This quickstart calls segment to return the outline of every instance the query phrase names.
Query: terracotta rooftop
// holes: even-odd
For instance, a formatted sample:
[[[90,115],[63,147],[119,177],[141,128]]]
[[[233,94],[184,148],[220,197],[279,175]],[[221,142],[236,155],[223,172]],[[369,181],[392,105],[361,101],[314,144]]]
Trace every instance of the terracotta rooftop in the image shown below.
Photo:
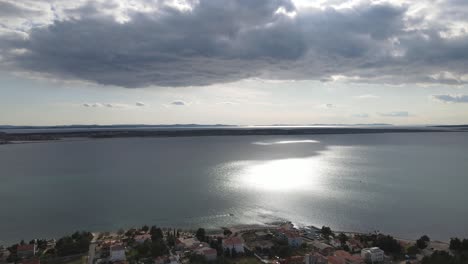
[[[227,238],[223,240],[223,244],[228,245],[236,245],[243,244],[243,241],[238,237],[230,237],[232,238]]]
[[[27,244],[23,245],[18,245],[17,247],[17,251],[33,251],[35,249],[35,245],[33,244]]]

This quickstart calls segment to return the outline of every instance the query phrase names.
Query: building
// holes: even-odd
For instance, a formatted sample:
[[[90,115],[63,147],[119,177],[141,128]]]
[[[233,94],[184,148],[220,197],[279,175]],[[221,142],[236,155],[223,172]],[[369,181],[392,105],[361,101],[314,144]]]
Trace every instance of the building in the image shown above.
[[[205,247],[209,247],[209,245],[205,242],[201,242],[196,238],[177,238],[176,241],[175,246],[176,250],[196,250]]]
[[[351,239],[345,243],[349,246],[350,252],[356,253],[361,252],[361,250],[363,247],[362,243],[359,241],[355,239]]]
[[[36,244],[26,244],[24,245],[18,245],[17,248],[17,256],[20,258],[30,258],[35,256],[36,252]]]
[[[291,247],[298,247],[302,245],[303,241],[302,237],[298,234],[294,232],[288,232],[284,234],[287,239],[288,243]]]
[[[335,250],[334,256],[337,257],[342,260],[344,264],[360,264],[364,263],[363,259],[361,256],[357,255],[353,255],[343,250],[337,250],[336,252]]]
[[[136,235],[134,238],[136,243],[142,244],[143,243],[147,240],[151,240],[151,235],[149,234],[144,234],[140,235]]]
[[[374,247],[370,248],[365,248],[361,250],[361,256],[365,262],[370,263],[379,263],[384,261],[384,251],[377,247]]]
[[[213,261],[217,259],[217,252],[215,249],[207,247],[204,247],[196,250],[197,254],[204,256],[207,261]]]
[[[225,251],[228,249],[232,251],[233,249],[238,253],[244,253],[244,244],[240,237],[229,237],[231,238],[226,238],[222,240],[222,242],[223,250]]]
[[[307,264],[327,264],[328,262],[327,258],[324,256],[318,253],[315,253],[311,254],[306,254],[304,258],[304,263]]]
[[[109,260],[112,262],[121,261],[125,261],[126,257],[125,256],[125,247],[121,245],[114,245],[110,247],[110,255]]]
[[[288,244],[292,247],[299,247],[303,242],[303,240],[301,236],[297,230],[293,229],[288,229],[280,228],[278,231],[278,233],[279,237],[283,239],[288,241]]]
[[[310,243],[314,248],[316,251],[325,256],[329,256],[333,254],[334,250],[334,248],[333,247],[329,245],[315,240],[315,241],[310,242]]]

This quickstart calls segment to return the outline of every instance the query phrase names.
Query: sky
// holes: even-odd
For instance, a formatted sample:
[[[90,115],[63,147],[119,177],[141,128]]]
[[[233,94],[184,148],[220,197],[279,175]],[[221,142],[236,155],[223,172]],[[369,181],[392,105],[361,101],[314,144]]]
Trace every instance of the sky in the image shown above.
[[[357,124],[388,123],[398,125],[446,124],[468,124],[468,1],[464,0],[348,0],[105,0],[94,1],[78,0],[0,0],[0,125],[137,124],[228,124],[251,125],[288,124]]]

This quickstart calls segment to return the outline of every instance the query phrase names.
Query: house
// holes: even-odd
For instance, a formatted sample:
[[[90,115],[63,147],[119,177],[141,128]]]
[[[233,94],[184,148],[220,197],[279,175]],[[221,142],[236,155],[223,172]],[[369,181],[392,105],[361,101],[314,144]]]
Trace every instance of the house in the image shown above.
[[[319,253],[325,256],[329,256],[333,254],[334,250],[334,248],[333,247],[329,245],[315,240],[315,241],[310,242],[310,243],[315,250]]]
[[[355,253],[360,252],[363,247],[362,243],[358,240],[354,239],[350,239],[350,240],[346,242],[346,246],[347,244],[351,252]]]
[[[37,248],[36,249],[36,244],[26,244],[22,245],[18,245],[17,248],[17,256],[20,258],[30,258],[35,256]]]
[[[125,256],[125,247],[121,245],[114,245],[110,247],[110,255],[109,260],[112,262],[121,261],[125,261],[126,257]]]
[[[136,235],[134,238],[136,243],[142,244],[143,243],[147,240],[151,240],[151,235],[149,234],[143,234],[139,235]]]
[[[204,256],[207,261],[213,261],[217,259],[217,252],[215,249],[207,247],[202,247],[204,248],[197,249],[196,252],[198,254]]]
[[[342,247],[341,246],[341,241],[338,239],[331,239],[329,242],[330,245],[336,248]]]
[[[361,250],[361,256],[365,262],[370,263],[376,263],[383,262],[384,260],[384,251],[377,247],[373,247],[371,248],[365,248]]]
[[[11,252],[2,246],[0,246],[0,263],[1,263],[5,262],[6,264],[6,259],[9,257],[10,253]]]
[[[315,253],[311,254],[306,254],[304,258],[304,263],[307,264],[327,264],[328,262],[327,258],[324,256],[318,253]]]
[[[226,249],[233,250],[233,249],[238,253],[244,253],[244,244],[240,237],[231,237],[230,238],[226,238],[222,240],[222,246],[224,251],[228,250]]]
[[[297,230],[293,229],[288,229],[280,228],[278,231],[278,233],[279,237],[283,239],[288,241],[288,244],[292,247],[298,247],[302,244],[303,240],[301,236]]]
[[[353,255],[343,250],[337,250],[336,252],[335,250],[334,256],[338,257],[338,258],[342,259],[344,264],[360,264],[364,263],[363,259],[361,256],[357,255]]]
[[[289,264],[303,264],[304,262],[304,257],[302,256],[292,256],[288,258],[282,263]]]
[[[209,247],[209,245],[208,244],[204,242],[200,242],[197,238],[177,238],[176,241],[175,246],[176,250],[194,250],[199,249],[205,247]]]

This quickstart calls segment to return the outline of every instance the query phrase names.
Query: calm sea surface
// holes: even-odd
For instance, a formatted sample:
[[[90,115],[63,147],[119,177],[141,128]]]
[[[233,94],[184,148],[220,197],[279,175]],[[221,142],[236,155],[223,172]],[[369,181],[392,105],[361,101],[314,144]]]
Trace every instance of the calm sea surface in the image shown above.
[[[414,238],[427,233],[431,238],[446,240],[453,236],[468,237],[468,133],[400,133],[396,134],[327,135],[305,136],[264,136],[107,139],[6,145],[0,146],[0,245],[35,237],[55,237],[78,230],[104,231],[146,224],[168,226],[213,228],[235,224],[264,223],[286,219],[300,225],[328,225],[337,230],[373,231],[378,230],[406,238]]]

